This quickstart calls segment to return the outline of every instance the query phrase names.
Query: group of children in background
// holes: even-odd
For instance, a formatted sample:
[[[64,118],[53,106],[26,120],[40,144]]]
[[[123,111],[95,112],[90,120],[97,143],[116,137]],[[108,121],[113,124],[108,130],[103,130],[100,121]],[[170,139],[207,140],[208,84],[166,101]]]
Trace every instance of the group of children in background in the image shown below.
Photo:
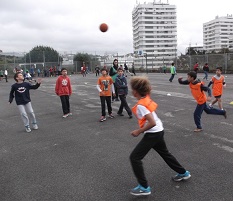
[[[101,69],[101,75],[98,79],[96,87],[99,93],[101,105],[101,115],[100,122],[106,121],[106,104],[109,118],[114,118],[111,105],[111,97],[120,98],[121,103],[117,113],[119,116],[123,116],[123,109],[125,109],[128,114],[129,118],[132,118],[132,112],[138,120],[139,128],[131,132],[132,137],[136,137],[143,133],[144,135],[130,155],[130,160],[132,168],[138,182],[138,185],[130,191],[131,194],[136,195],[147,195],[151,194],[151,189],[145,176],[143,167],[142,160],[152,148],[163,158],[163,159],[171,169],[178,173],[172,179],[176,181],[188,180],[191,176],[190,172],[186,170],[168,150],[164,138],[164,130],[163,125],[156,112],[158,104],[153,101],[150,96],[152,87],[147,77],[140,76],[131,78],[130,83],[133,95],[138,101],[131,111],[126,100],[128,92],[127,80],[125,76],[122,68],[115,69],[114,65],[118,67],[118,61],[115,59],[109,74],[106,68]],[[208,114],[223,115],[226,119],[226,112],[222,106],[221,97],[225,83],[224,76],[221,75],[221,68],[217,68],[216,73],[211,80],[208,86],[204,86],[204,83],[197,79],[197,75],[196,72],[192,71],[187,74],[187,80],[178,79],[180,84],[189,85],[192,94],[197,103],[197,104],[194,114],[194,121],[196,125],[195,132],[199,132],[202,130],[201,117],[203,110]],[[31,83],[25,82],[22,73],[17,72],[14,77],[16,83],[12,85],[10,93],[9,103],[12,103],[14,96],[27,132],[31,131],[29,123],[29,119],[26,111],[28,111],[31,116],[33,129],[38,129],[37,123],[34,112],[31,105],[31,101],[29,91],[31,89],[37,89],[41,83],[41,79],[38,79],[36,85],[31,85]],[[71,115],[69,99],[72,93],[71,83],[69,78],[67,75],[67,69],[63,68],[61,71],[61,75],[57,78],[55,89],[55,93],[60,97],[63,113],[63,119]],[[209,107],[206,102],[211,98],[211,91],[208,87],[213,84],[213,94],[215,99]],[[218,102],[220,109],[213,108],[212,105],[217,102]],[[208,91],[208,99],[204,92],[204,91]]]

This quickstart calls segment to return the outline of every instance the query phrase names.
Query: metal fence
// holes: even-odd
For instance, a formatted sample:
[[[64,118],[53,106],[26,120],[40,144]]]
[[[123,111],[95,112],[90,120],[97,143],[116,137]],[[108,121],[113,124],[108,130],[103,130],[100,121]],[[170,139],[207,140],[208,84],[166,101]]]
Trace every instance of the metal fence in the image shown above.
[[[176,64],[178,71],[186,71],[193,70],[193,67],[196,62],[198,63],[200,68],[202,68],[206,62],[207,63],[208,63],[210,70],[211,71],[215,71],[216,67],[222,67],[224,73],[233,73],[233,53],[227,53],[223,54],[216,54],[196,55],[187,55],[181,56],[177,58]]]
[[[186,72],[192,70],[195,63],[198,62],[200,69],[201,70],[205,63],[208,63],[211,72],[215,71],[216,67],[222,67],[224,73],[233,73],[233,53],[227,53],[223,54],[217,54],[195,55],[185,55],[179,56],[171,61],[165,64],[168,69],[173,61],[174,62],[178,72]],[[16,62],[12,63],[8,62],[4,62],[0,63],[0,70],[8,69],[9,75],[13,74],[13,69],[20,66],[24,71],[29,70],[33,64],[35,68],[41,68],[39,69],[48,68],[52,66],[58,66],[57,60],[56,62],[37,63],[36,65],[33,63],[20,63]],[[106,66],[109,67],[112,65],[112,59],[108,60],[101,61],[97,60],[92,60],[86,63],[89,69],[89,71],[94,72],[95,66],[97,65],[100,67]],[[81,61],[76,61],[70,64],[60,63],[60,67],[66,67],[69,73],[80,73],[81,69],[82,63]],[[163,66],[155,68],[151,68],[151,66],[143,66],[134,64],[134,66],[136,71],[147,72],[160,72]],[[132,56],[130,59],[124,58],[124,61],[128,64],[133,62]],[[128,65],[129,69],[131,70],[132,65]]]

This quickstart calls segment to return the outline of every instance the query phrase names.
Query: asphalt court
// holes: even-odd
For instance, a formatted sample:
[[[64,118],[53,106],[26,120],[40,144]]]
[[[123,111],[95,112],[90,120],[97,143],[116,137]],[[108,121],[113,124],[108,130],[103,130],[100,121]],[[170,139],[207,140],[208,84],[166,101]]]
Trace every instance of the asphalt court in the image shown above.
[[[191,172],[192,178],[185,182],[175,183],[170,180],[175,173],[165,163],[152,149],[143,161],[147,178],[152,189],[152,194],[147,197],[138,198],[129,194],[129,190],[137,185],[137,183],[130,166],[129,155],[142,136],[135,138],[131,137],[130,132],[138,127],[136,119],[128,119],[126,111],[123,117],[117,116],[102,123],[98,121],[101,115],[100,101],[96,87],[97,77],[93,74],[89,74],[84,78],[80,75],[70,75],[73,91],[70,101],[73,115],[63,120],[60,100],[54,93],[56,78],[43,78],[41,86],[38,90],[31,90],[32,105],[37,118],[39,129],[30,133],[26,133],[15,102],[9,105],[8,100],[10,88],[14,82],[11,77],[8,83],[0,81],[0,158],[1,162],[0,169],[0,200],[21,200],[25,201],[38,200],[159,200],[171,200],[178,201],[197,200],[228,201],[232,200],[233,173],[232,168],[233,144],[232,127],[233,129],[232,113],[233,105],[229,104],[233,101],[233,75],[227,75],[226,80],[227,86],[224,90],[223,99],[223,106],[227,110],[228,118],[203,113],[202,117],[203,131],[199,133],[194,133],[195,126],[193,118],[193,114],[196,104],[192,97],[188,86],[178,84],[177,78],[181,76],[186,78],[186,74],[177,74],[172,83],[168,81],[170,74],[155,73],[147,75],[152,84],[152,97],[159,105],[157,113],[164,125],[165,131],[165,138],[168,148],[183,166]],[[129,90],[128,101],[131,108],[136,102]],[[112,105],[115,116],[120,103],[115,101]],[[199,79],[203,78],[203,74],[198,74]]]

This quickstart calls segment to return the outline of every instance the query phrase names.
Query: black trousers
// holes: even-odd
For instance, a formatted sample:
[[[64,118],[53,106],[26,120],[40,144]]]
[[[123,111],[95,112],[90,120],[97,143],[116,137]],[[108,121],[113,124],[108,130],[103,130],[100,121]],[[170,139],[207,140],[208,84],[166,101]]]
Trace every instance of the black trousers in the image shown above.
[[[171,76],[169,80],[171,83],[174,78],[175,74],[171,74]]]
[[[60,96],[60,101],[61,99],[63,113],[64,115],[70,113],[70,106],[69,99],[69,95],[64,95]]]
[[[144,169],[143,167],[142,160],[146,155],[152,148],[160,155],[170,168],[174,170],[176,172],[182,174],[184,174],[186,171],[180,164],[176,159],[168,150],[166,146],[166,144],[164,140],[164,131],[160,131],[162,132],[153,133],[149,133],[145,134],[141,141],[140,141],[131,154],[130,157],[131,164],[135,175],[139,184],[146,188],[148,187],[148,183],[144,173]]]
[[[123,108],[125,108],[125,109],[130,117],[131,115],[132,117],[132,112],[128,105],[127,101],[126,100],[126,95],[119,95],[119,97],[121,101],[121,103],[119,109],[117,113],[120,114],[123,112]]]
[[[107,104],[108,114],[111,114],[112,113],[111,100],[111,96],[100,96],[101,106],[102,116],[106,116],[106,113],[105,109],[106,111],[105,100]]]
[[[8,75],[5,75],[5,81],[8,82]]]

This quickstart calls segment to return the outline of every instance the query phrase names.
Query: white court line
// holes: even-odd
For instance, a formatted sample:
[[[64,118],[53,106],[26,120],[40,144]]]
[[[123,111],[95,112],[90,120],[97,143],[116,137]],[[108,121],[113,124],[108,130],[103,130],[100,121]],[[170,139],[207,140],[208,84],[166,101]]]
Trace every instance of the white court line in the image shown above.
[[[231,153],[233,153],[233,148],[228,146],[222,145],[218,143],[213,143],[213,145],[218,147],[219,148]]]

